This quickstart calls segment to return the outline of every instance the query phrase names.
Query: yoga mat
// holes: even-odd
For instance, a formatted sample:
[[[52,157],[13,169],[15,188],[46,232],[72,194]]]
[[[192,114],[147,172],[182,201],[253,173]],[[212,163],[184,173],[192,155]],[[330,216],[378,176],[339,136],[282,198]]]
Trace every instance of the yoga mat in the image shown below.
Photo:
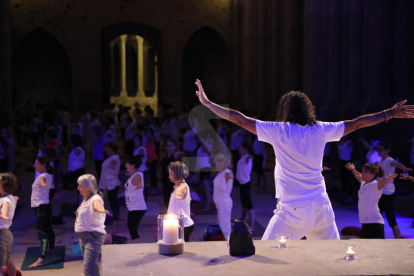
[[[45,265],[40,267],[30,268],[27,267],[39,259],[39,252],[40,248],[38,247],[28,247],[26,253],[25,258],[22,264],[21,269],[22,271],[33,270],[57,269],[61,269],[64,267],[65,251],[66,246],[57,246],[54,248],[55,252],[53,253],[47,253],[46,256],[45,261]]]

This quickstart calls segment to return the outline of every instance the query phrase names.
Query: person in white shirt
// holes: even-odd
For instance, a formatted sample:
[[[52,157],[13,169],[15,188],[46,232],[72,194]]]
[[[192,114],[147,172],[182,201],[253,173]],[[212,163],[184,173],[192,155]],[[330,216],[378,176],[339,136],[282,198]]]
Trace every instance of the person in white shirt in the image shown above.
[[[395,178],[398,174],[394,174],[384,177],[384,169],[380,166],[370,163],[368,163],[362,166],[362,174],[355,170],[355,165],[352,163],[348,163],[344,166],[354,174],[354,177],[362,184],[358,193],[359,198],[358,205],[359,219],[362,224],[361,238],[366,239],[384,239],[384,221],[378,207],[378,202],[381,196],[384,185],[390,180]],[[382,178],[379,182],[376,178]]]
[[[5,265],[8,271],[8,275],[16,275],[16,269],[11,257],[11,247],[13,243],[13,237],[12,233],[9,228],[12,224],[13,219],[16,207],[16,203],[17,199],[13,197],[13,193],[17,190],[17,182],[16,178],[13,174],[9,173],[1,173],[0,176],[0,275],[3,276],[5,275],[3,268]]]
[[[119,155],[118,154],[118,145],[113,141],[104,143],[104,150],[108,157],[102,164],[102,168],[101,175],[99,181],[99,189],[102,190],[107,189],[108,198],[113,217],[112,231],[115,232],[117,229],[119,218],[119,208],[117,196],[119,186],[121,183],[118,176],[119,174],[121,164]]]
[[[106,232],[105,229],[105,221],[107,210],[104,209],[104,202],[102,197],[102,193],[98,190],[96,178],[90,174],[86,174],[79,177],[78,181],[78,191],[84,198],[77,210],[76,214],[75,231],[79,236],[79,241],[82,254],[84,258],[83,267],[84,275],[100,275],[98,260],[105,237]]]
[[[239,153],[241,157],[240,158],[237,163],[237,167],[236,178],[240,185],[240,198],[242,206],[242,216],[239,220],[245,220],[247,212],[249,213],[249,226],[251,231],[255,230],[254,226],[255,214],[254,208],[252,203],[251,194],[251,186],[250,176],[252,169],[253,163],[252,161],[253,157],[248,153],[252,151],[249,143],[243,142],[239,147]]]
[[[245,116],[237,111],[217,105],[208,99],[199,80],[196,80],[197,89],[196,94],[199,98],[200,102],[219,116],[236,124],[258,136],[259,140],[270,143],[273,147],[276,156],[275,177],[276,192],[279,203],[262,239],[266,240],[275,239],[276,233],[289,233],[292,239],[301,239],[304,235],[309,239],[339,239],[339,234],[335,222],[333,210],[327,195],[322,170],[322,161],[325,144],[331,141],[339,141],[341,137],[346,135],[358,129],[378,124],[393,118],[414,118],[414,106],[404,105],[406,101],[399,102],[391,108],[378,113],[361,116],[355,119],[343,122],[331,123],[317,121],[313,104],[304,93],[293,91],[286,94],[280,99],[275,122],[264,122]]]
[[[78,115],[72,115],[71,122],[72,123],[71,134],[77,134],[83,137],[84,133],[84,128],[82,122],[80,122]]]
[[[147,197],[148,192],[146,187],[149,186],[149,181],[150,177],[147,165],[148,157],[148,155],[147,150],[142,142],[142,136],[140,135],[135,135],[133,140],[134,142],[134,149],[133,156],[137,156],[139,155],[141,159],[141,164],[138,168],[139,172],[143,173],[144,179],[145,180],[144,185],[144,195],[146,199]]]
[[[231,230],[231,214],[233,203],[231,196],[230,197],[233,186],[233,178],[234,180],[233,172],[228,168],[230,165],[230,157],[226,156],[220,153],[215,156],[214,160],[218,173],[214,179],[213,199],[217,209],[217,220],[220,227],[226,240],[227,240],[230,234]]]
[[[128,180],[125,184],[125,198],[126,204],[128,211],[128,219],[127,223],[130,235],[131,235],[132,243],[140,243],[141,241],[138,231],[139,224],[147,209],[147,206],[144,197],[144,177],[143,173],[138,171],[138,169],[142,162],[140,156],[134,156],[127,158],[125,165],[126,170],[130,176]]]
[[[352,163],[353,141],[348,137],[342,137],[337,146],[339,155],[340,167],[340,177],[342,185],[342,189],[343,193],[347,195],[346,202],[353,202],[353,189],[354,183],[352,175],[344,166],[348,163]]]
[[[40,256],[36,262],[28,266],[30,268],[41,266],[43,266],[47,251],[53,254],[55,242],[55,234],[50,222],[51,216],[51,209],[49,197],[50,189],[53,182],[54,169],[50,164],[48,156],[41,156],[36,159],[34,166],[36,172],[41,173],[35,180],[32,186],[31,205],[35,213],[35,222],[37,234],[40,242]]]
[[[389,225],[392,228],[394,236],[397,239],[401,238],[401,234],[400,229],[396,221],[395,215],[394,204],[394,195],[395,189],[394,180],[393,178],[388,180],[383,189],[382,195],[379,201],[379,207],[381,215],[384,211]],[[406,167],[402,164],[400,162],[396,162],[393,158],[388,155],[392,147],[390,143],[385,141],[383,141],[378,144],[377,150],[382,160],[376,163],[383,167],[386,176],[395,174],[395,169],[396,167],[400,169],[404,172],[412,171],[412,169]]]
[[[167,214],[184,215],[184,238],[185,242],[189,242],[190,236],[194,228],[194,222],[191,218],[190,204],[191,200],[189,185],[185,182],[185,178],[189,176],[188,170],[185,164],[179,161],[174,161],[176,162],[171,162],[168,166],[168,172],[170,183],[174,183],[173,190],[171,194],[167,212]]]
[[[200,140],[201,145],[199,147],[196,154],[196,168],[199,172],[199,181],[203,186],[205,193],[205,203],[206,207],[202,211],[207,211],[211,210],[211,199],[210,182],[211,170],[210,157],[210,153],[212,148],[212,144],[207,141],[204,142]]]

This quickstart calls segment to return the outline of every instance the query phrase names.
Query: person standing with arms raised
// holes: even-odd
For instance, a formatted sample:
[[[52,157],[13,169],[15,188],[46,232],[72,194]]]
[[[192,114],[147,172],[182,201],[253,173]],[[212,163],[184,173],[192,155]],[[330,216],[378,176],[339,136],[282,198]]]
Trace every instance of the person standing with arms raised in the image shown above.
[[[309,239],[339,239],[339,234],[335,222],[333,210],[326,192],[324,180],[322,173],[322,161],[324,148],[327,142],[338,141],[344,136],[358,129],[375,125],[393,118],[414,118],[414,106],[404,105],[406,101],[399,102],[391,108],[378,113],[361,116],[352,120],[332,123],[317,121],[313,104],[305,93],[293,91],[286,94],[280,99],[275,122],[266,122],[247,117],[237,111],[214,104],[207,97],[199,80],[197,80],[198,91],[195,91],[201,103],[207,107],[213,112],[224,119],[228,120],[257,135],[259,140],[269,143],[273,146],[276,155],[275,178],[277,197],[279,201],[262,239],[267,240],[275,239],[276,233],[289,233],[292,239],[297,240],[305,236]]]

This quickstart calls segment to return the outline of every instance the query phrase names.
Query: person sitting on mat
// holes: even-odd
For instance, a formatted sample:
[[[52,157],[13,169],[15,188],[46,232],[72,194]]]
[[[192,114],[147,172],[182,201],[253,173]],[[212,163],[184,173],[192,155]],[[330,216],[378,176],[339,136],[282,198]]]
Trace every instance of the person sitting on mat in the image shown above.
[[[79,177],[78,181],[78,189],[80,193],[84,198],[77,210],[76,214],[75,231],[79,236],[79,241],[82,254],[84,258],[83,267],[84,275],[100,275],[98,260],[101,252],[101,248],[104,242],[106,232],[105,229],[105,222],[106,214],[110,212],[104,209],[104,203],[102,193],[98,190],[96,178],[90,174],[86,174]]]
[[[355,165],[352,163],[347,163],[345,166],[348,170],[352,172],[354,176],[361,184],[358,194],[359,199],[358,204],[359,219],[362,224],[361,238],[366,239],[384,239],[384,221],[378,207],[378,203],[381,196],[383,188],[388,181],[395,178],[398,174],[394,174],[384,177],[384,169],[376,164],[368,163],[362,166],[362,173],[355,170]],[[380,180],[376,179],[378,178],[383,178]]]
[[[13,237],[12,233],[9,228],[12,224],[16,206],[16,198],[14,198],[12,194],[16,191],[18,187],[16,178],[13,174],[9,173],[2,173],[0,176],[0,276],[4,276],[5,274],[2,266],[6,266],[9,276],[16,276],[16,269],[14,264],[11,258],[11,252],[10,250],[13,243]]]
[[[130,176],[128,180],[125,184],[125,200],[128,211],[128,219],[127,223],[130,234],[131,235],[132,243],[140,243],[141,241],[138,231],[139,224],[147,209],[147,206],[144,197],[144,178],[143,173],[138,171],[138,169],[141,165],[141,156],[133,156],[127,158],[125,166],[127,171]]]
[[[31,205],[35,213],[35,222],[37,235],[40,241],[40,256],[36,262],[27,267],[31,268],[45,265],[44,264],[46,254],[46,250],[50,253],[54,253],[55,238],[55,234],[50,221],[52,213],[49,197],[50,189],[53,182],[54,174],[54,169],[50,164],[48,156],[41,156],[36,159],[34,166],[36,172],[41,173],[35,180],[32,186]]]
[[[189,176],[188,170],[185,164],[179,161],[169,163],[168,168],[169,180],[174,184],[173,189],[174,189],[170,197],[168,209],[167,214],[184,215],[184,240],[189,243],[189,238],[194,228],[194,222],[190,216],[190,204],[191,200],[190,191],[189,187],[185,181],[185,178]]]
[[[228,168],[231,162],[230,157],[220,153],[215,156],[214,161],[216,165],[216,168],[219,172],[214,179],[213,199],[217,209],[217,220],[220,227],[226,240],[227,240],[230,234],[231,230],[231,214],[233,203],[232,199],[230,195],[233,187],[233,179],[235,178],[232,171]]]

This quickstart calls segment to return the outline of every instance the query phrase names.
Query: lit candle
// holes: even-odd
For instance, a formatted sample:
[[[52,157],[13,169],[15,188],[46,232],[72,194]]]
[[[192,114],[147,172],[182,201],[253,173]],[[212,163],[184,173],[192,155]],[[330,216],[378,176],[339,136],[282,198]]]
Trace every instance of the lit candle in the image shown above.
[[[178,242],[178,230],[179,228],[178,219],[175,219],[173,215],[169,214],[167,217],[167,219],[163,221],[163,242],[166,244],[174,244]]]
[[[283,235],[279,241],[280,248],[281,247],[286,247],[286,242],[287,242],[284,238],[284,237]]]
[[[353,247],[348,247],[347,256],[348,259],[354,259],[356,255],[355,251],[351,248]]]

